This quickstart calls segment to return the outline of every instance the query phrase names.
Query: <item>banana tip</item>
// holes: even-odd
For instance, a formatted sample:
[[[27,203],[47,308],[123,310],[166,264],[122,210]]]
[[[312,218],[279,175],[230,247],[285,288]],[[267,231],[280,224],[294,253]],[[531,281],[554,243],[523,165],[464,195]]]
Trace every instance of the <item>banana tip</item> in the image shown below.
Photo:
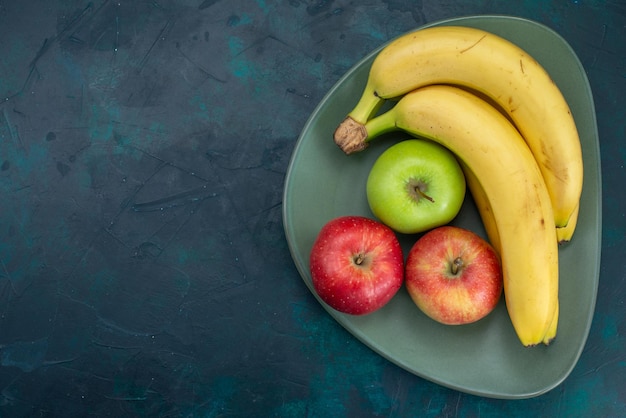
[[[547,346],[549,346],[555,339],[555,337],[554,337],[547,339],[543,341],[543,344]]]
[[[364,150],[368,144],[366,140],[367,136],[367,132],[364,125],[355,121],[352,117],[348,117],[342,121],[336,129],[334,133],[334,141],[345,154],[350,154]]]

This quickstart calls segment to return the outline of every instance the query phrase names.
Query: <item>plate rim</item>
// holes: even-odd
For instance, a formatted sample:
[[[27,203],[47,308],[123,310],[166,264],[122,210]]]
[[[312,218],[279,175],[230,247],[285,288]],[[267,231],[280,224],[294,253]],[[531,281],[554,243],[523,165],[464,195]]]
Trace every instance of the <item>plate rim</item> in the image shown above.
[[[559,386],[570,374],[578,362],[588,339],[597,300],[602,250],[602,177],[597,119],[591,87],[583,65],[572,47],[559,33],[542,23],[522,17],[502,14],[489,14],[485,15],[469,15],[443,19],[430,22],[407,31],[382,43],[352,65],[333,85],[320,100],[303,126],[292,152],[289,162],[284,182],[282,215],[284,232],[292,259],[305,284],[325,310],[350,334],[370,349],[397,366],[421,378],[451,389],[474,395],[503,399],[523,399],[539,396]],[[569,367],[550,384],[534,390],[515,393],[507,393],[494,391],[474,390],[470,387],[454,384],[414,370],[398,359],[394,358],[367,341],[367,337],[361,330],[348,327],[346,322],[339,313],[333,311],[321,301],[309,282],[304,278],[310,274],[297,260],[295,245],[289,231],[288,194],[293,171],[305,135],[316,120],[328,99],[369,60],[395,39],[406,34],[434,26],[457,25],[479,20],[484,21],[494,20],[507,21],[516,21],[533,26],[548,33],[559,40],[569,52],[578,65],[584,82],[582,86],[590,100],[588,104],[593,112],[591,128],[594,140],[592,145],[597,156],[596,181],[597,198],[592,202],[597,211],[595,226],[598,252],[594,254],[597,260],[595,268],[592,304],[588,312],[582,340]]]

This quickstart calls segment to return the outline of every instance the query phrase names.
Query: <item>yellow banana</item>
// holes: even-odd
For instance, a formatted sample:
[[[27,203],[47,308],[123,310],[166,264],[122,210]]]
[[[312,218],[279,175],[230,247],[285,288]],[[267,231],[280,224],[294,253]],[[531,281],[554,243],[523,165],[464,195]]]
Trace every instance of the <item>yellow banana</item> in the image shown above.
[[[542,343],[552,322],[558,299],[558,250],[552,206],[542,175],[532,154],[515,128],[498,110],[473,94],[451,86],[438,85],[421,88],[402,97],[393,108],[365,124],[362,131],[354,131],[350,143],[366,142],[384,133],[399,129],[419,137],[429,138],[448,148],[475,174],[487,195],[499,233],[505,297],[508,312],[518,337],[523,345],[530,346]]]
[[[465,166],[461,164],[468,188],[469,188],[482,221],[489,240],[493,247],[498,249],[499,245],[499,236],[491,208],[488,199],[474,174]],[[576,206],[573,216],[565,227],[556,227],[556,236],[558,244],[563,244],[570,241],[576,228],[578,218],[579,206]]]
[[[388,44],[376,57],[371,67],[368,80],[362,96],[356,106],[335,131],[335,141],[340,143],[342,137],[363,129],[363,125],[373,116],[384,100],[398,98],[414,89],[433,84],[450,84],[464,87],[486,96],[500,107],[514,123],[531,149],[538,163],[552,201],[556,226],[562,227],[568,224],[570,217],[577,217],[575,211],[581,195],[583,178],[583,167],[581,147],[576,126],[568,105],[559,89],[542,66],[527,53],[512,43],[494,34],[474,28],[455,26],[441,26],[418,30],[400,37]],[[366,146],[365,142],[357,146]],[[346,149],[348,153],[354,150]]]
[[[484,226],[489,241],[499,255],[500,253],[500,239],[492,208],[491,208],[488,197],[484,191],[478,179],[470,169],[463,163],[461,164],[466,180],[467,186],[474,200]],[[542,342],[546,345],[550,344],[556,336],[558,327],[559,309],[559,305],[558,300],[551,324]],[[569,223],[568,226],[562,229],[570,229]]]
[[[472,196],[484,226],[489,242],[499,255],[500,253],[500,241],[499,234],[491,206],[488,198],[475,174],[469,169],[465,163],[461,162],[461,166],[466,180],[466,184]]]

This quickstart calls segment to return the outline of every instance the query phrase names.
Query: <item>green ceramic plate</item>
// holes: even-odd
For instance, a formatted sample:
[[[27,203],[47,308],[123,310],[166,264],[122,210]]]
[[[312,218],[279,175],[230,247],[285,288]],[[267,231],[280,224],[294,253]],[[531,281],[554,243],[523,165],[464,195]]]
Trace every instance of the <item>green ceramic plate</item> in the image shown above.
[[[560,248],[560,319],[557,340],[548,347],[524,348],[516,337],[503,302],[489,316],[474,324],[456,327],[440,325],[420,312],[403,289],[381,310],[363,317],[355,317],[338,313],[319,301],[337,321],[363,343],[398,366],[433,382],[468,393],[497,398],[527,398],[542,394],[560,384],[573,369],[584,347],[592,320],[598,286],[601,242],[601,179],[598,137],[592,95],[584,69],[570,46],[557,34],[543,25],[519,18],[500,16],[475,16],[448,20],[428,25],[466,25],[491,31],[516,43],[531,54],[548,70],[569,103],[579,129],[585,167],[585,179],[577,231],[572,242]],[[368,150],[348,157],[341,152],[332,140],[334,130],[356,103],[365,84],[369,68],[379,48],[366,57],[339,80],[314,111],[304,128],[292,155],[284,190],[283,222],[292,257],[305,283],[314,294],[308,264],[309,252],[320,228],[334,217],[345,215],[361,215],[373,217],[366,201],[365,184],[369,169],[379,154],[401,137],[386,137],[373,142]],[[484,228],[469,196],[454,224],[471,229],[485,237]],[[406,253],[417,237],[401,236],[401,242]]]

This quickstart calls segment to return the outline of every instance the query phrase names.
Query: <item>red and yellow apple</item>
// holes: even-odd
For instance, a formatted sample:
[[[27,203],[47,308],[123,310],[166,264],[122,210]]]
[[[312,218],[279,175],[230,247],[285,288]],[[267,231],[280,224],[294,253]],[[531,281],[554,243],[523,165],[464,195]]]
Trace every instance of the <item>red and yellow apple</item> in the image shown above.
[[[313,245],[310,255],[310,269],[313,287],[321,299],[335,310],[352,315],[363,315],[376,311],[389,302],[402,286],[404,278],[404,259],[402,250],[396,235],[390,228],[375,220],[360,216],[343,216],[331,220],[322,227]]]
[[[405,283],[409,294],[416,305],[429,317],[443,324],[454,325],[466,324],[478,321],[490,313],[496,306],[501,296],[503,288],[502,270],[499,258],[493,247],[481,237],[466,229],[453,226],[442,226],[427,232],[410,248],[405,267]]]

